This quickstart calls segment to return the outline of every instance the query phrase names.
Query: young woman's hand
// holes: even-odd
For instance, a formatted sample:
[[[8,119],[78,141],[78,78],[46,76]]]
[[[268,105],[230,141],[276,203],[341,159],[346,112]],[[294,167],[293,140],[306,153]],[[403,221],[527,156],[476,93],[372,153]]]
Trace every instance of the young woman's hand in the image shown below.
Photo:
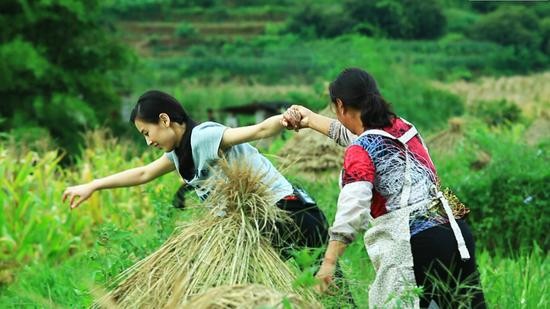
[[[64,203],[68,197],[69,203],[71,210],[77,207],[83,202],[89,198],[96,189],[90,184],[84,184],[82,185],[72,186],[67,188],[64,192],[62,199]]]
[[[309,128],[309,118],[312,113],[312,111],[302,106],[298,105],[294,105],[287,109],[287,110],[283,115],[283,120],[281,121],[282,125],[286,127],[287,129],[291,129],[298,130],[302,128]]]
[[[318,284],[314,288],[320,293],[326,293],[331,294],[329,288],[334,287],[333,283],[334,275],[336,267],[336,264],[332,262],[329,262],[325,260],[322,264],[319,270],[316,275],[316,279],[318,280]]]

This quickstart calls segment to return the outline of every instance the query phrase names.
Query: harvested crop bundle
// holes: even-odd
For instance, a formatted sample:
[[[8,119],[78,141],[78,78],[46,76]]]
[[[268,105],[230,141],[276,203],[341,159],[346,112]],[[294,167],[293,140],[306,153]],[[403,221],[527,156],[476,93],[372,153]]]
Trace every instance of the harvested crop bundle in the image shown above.
[[[320,134],[312,134],[306,130],[302,130],[297,133],[286,143],[284,147],[278,154],[285,159],[285,165],[291,166],[301,171],[308,172],[317,172],[329,170],[339,170],[343,162],[343,156],[345,148],[340,146],[333,141]],[[318,114],[334,118],[335,116],[328,107],[322,111]]]
[[[158,308],[167,306],[180,307],[192,296],[204,293],[214,287],[237,285],[259,284],[284,293],[298,294],[314,304],[313,293],[305,288],[297,288],[293,286],[295,275],[294,270],[282,260],[273,245],[274,234],[277,232],[278,222],[291,222],[284,211],[275,206],[271,192],[262,179],[263,175],[253,172],[242,159],[240,163],[229,165],[225,160],[218,163],[219,169],[210,171],[215,173],[207,185],[211,190],[204,203],[207,207],[195,219],[180,226],[171,237],[156,251],[121,274],[118,279],[116,288],[97,301],[96,306],[108,305],[109,300],[120,307],[143,308]]]
[[[202,294],[190,298],[190,300],[183,305],[183,308],[202,308],[211,309],[234,308],[250,309],[261,308],[286,308],[290,305],[293,308],[321,308],[317,304],[307,301],[302,297],[295,294],[282,293],[273,289],[268,288],[264,286],[255,284],[251,285],[246,285],[224,286],[213,288]]]
[[[438,132],[438,133],[427,138],[426,142],[430,152],[433,152],[437,154],[448,154],[452,152],[457,144],[464,140],[464,136],[465,120],[461,118],[450,118],[448,121],[448,128],[445,130]]]

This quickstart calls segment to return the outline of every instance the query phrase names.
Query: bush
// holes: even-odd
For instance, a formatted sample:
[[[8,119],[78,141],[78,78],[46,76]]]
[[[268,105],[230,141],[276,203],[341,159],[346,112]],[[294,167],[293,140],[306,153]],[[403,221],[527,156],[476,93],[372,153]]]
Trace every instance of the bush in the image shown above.
[[[339,6],[332,6],[328,7],[323,5],[316,4],[312,2],[305,2],[296,9],[287,22],[287,26],[286,29],[288,33],[300,34],[307,37],[335,37],[350,31],[353,25],[353,21],[349,17]]]
[[[471,26],[479,19],[479,15],[476,14],[470,11],[463,10],[459,9],[448,9],[444,11],[448,22],[447,25],[447,32],[467,33]]]
[[[178,26],[175,32],[176,35],[181,38],[187,39],[195,37],[198,33],[198,32],[195,27],[191,24],[186,22],[181,22]]]
[[[522,7],[503,7],[479,19],[472,27],[469,34],[473,38],[494,42],[506,46],[512,46],[523,47],[538,49],[540,41],[538,17],[529,9]]]
[[[546,17],[548,18],[543,19],[540,24],[541,34],[542,39],[541,46],[542,50],[546,55],[550,55],[550,17]]]
[[[367,23],[371,24],[379,28],[386,35],[393,38],[418,39],[428,39],[438,37],[445,32],[446,18],[440,5],[437,0],[431,0],[417,1],[411,0],[399,1],[393,0],[381,1],[348,0],[344,3],[345,11],[348,12],[356,24]],[[368,29],[368,27],[362,26],[362,28]]]
[[[493,126],[509,125],[519,121],[521,118],[521,109],[515,104],[511,102],[504,100],[497,100],[493,101],[485,101],[477,102],[473,107],[471,113],[478,118],[484,121],[489,126]]]
[[[0,107],[0,118],[8,119],[0,125],[0,130],[8,130],[29,125],[47,128],[52,137],[72,156],[79,151],[80,131],[100,123],[114,127],[120,124],[120,101],[118,92],[127,87],[128,78],[120,78],[133,60],[130,51],[114,38],[108,35],[104,25],[108,22],[101,17],[101,7],[99,1],[55,1],[35,2],[4,1],[1,6],[4,13],[0,19],[0,58],[4,60],[0,70],[0,96],[2,100]],[[36,29],[48,29],[40,32]]]
[[[547,167],[548,153],[544,148],[532,148],[526,145],[523,139],[523,129],[518,126],[493,132],[486,128],[474,126],[467,132],[464,144],[457,146],[454,156],[435,159],[443,183],[451,187],[459,197],[471,210],[469,218],[479,245],[492,250],[505,250],[525,247],[530,249],[535,242],[547,252],[550,245],[546,227],[550,225],[550,209],[546,206],[550,196],[548,188],[550,181],[550,171]],[[486,153],[490,158],[489,164],[477,171],[470,169],[480,151]]]
[[[468,32],[470,37],[475,39],[493,42],[513,48],[513,58],[502,61],[503,66],[510,68],[515,71],[521,71],[525,72],[533,69],[540,70],[546,68],[550,63],[549,59],[543,54],[546,50],[545,33],[546,29],[542,29],[545,25],[540,22],[538,17],[533,10],[522,6],[514,7],[503,6],[497,10],[479,19],[471,28]]]

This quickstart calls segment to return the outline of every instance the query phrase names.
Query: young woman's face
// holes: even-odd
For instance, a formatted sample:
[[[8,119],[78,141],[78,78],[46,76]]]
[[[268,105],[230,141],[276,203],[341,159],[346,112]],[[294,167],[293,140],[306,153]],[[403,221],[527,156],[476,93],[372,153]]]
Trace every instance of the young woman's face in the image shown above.
[[[134,122],[137,129],[144,137],[148,146],[156,147],[165,151],[165,152],[172,151],[176,147],[178,140],[176,133],[170,125],[170,120],[159,116],[159,122],[155,124],[145,122],[137,118]]]

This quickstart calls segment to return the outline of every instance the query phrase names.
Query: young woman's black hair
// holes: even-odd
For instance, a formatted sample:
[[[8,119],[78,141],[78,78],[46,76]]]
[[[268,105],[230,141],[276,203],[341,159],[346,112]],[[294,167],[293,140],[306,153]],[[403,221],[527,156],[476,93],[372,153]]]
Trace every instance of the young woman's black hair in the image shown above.
[[[336,99],[340,99],[345,107],[351,107],[361,111],[361,119],[364,127],[370,129],[379,129],[392,125],[392,119],[397,116],[392,110],[390,104],[381,96],[375,80],[370,74],[363,70],[358,68],[346,68],[329,86],[329,91],[332,103],[336,104]]]
[[[160,113],[165,113],[169,116],[170,120],[180,124],[186,123],[185,132],[178,146],[176,147],[175,152],[179,160],[179,172],[185,179],[190,180],[195,176],[195,169],[192,156],[191,143],[191,133],[196,124],[194,120],[190,118],[180,103],[173,97],[163,92],[155,90],[150,90],[143,94],[138,100],[130,116],[130,120],[133,124],[136,119],[149,123],[158,124]]]

